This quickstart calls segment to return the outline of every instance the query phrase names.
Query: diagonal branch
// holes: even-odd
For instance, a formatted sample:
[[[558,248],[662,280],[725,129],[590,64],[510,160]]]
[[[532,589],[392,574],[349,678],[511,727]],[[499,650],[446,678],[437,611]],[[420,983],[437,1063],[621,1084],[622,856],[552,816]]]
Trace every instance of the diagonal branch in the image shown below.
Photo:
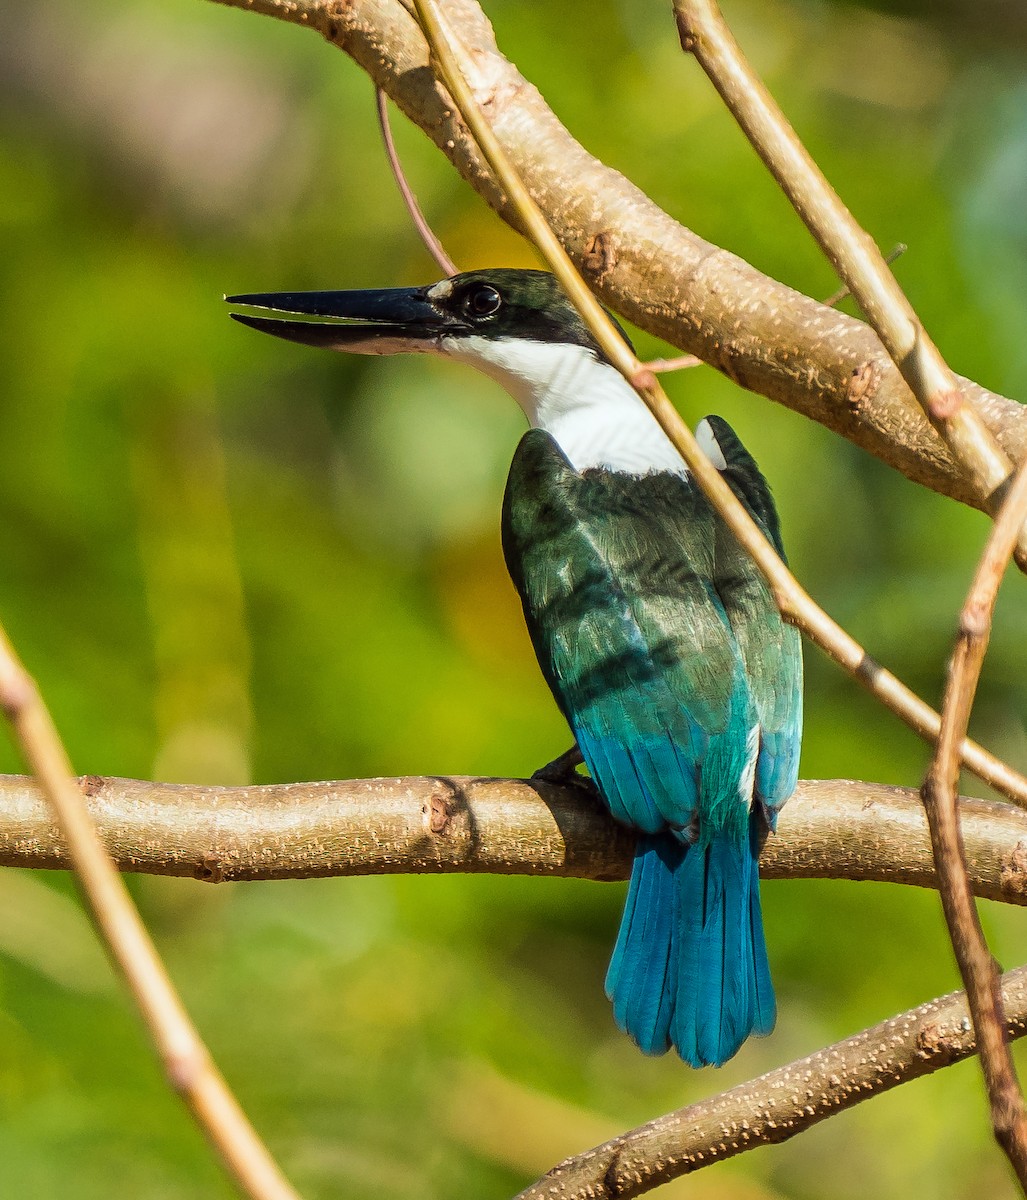
[[[467,84],[461,63],[468,61],[468,52],[461,45],[459,62],[449,33],[444,32],[433,0],[414,0],[414,5],[432,49],[432,56],[458,109],[515,209],[526,233],[558,279],[609,360],[633,386],[687,464],[691,474],[762,573],[785,620],[791,622],[925,740],[937,740],[941,718],[897,678],[874,661],[859,644],[811,599],[719,472],[706,457],[650,369],[641,364],[592,292],[588,289],[509,159]],[[983,779],[1019,803],[1027,802],[1026,779],[967,740],[961,743],[961,760]]]
[[[1000,500],[999,489],[1012,473],[1012,463],[972,406],[960,396],[955,378],[892,274],[874,240],[861,228],[831,186],[738,46],[715,0],[673,0],[682,48],[696,58],[750,141],[859,304],[924,411],[966,473],[982,507],[994,515]],[[1022,529],[1016,544],[1027,566],[1027,536]]]
[[[297,1195],[254,1130],[210,1056],[182,1004],[131,899],[102,844],[49,713],[35,685],[0,629],[0,707],[59,827],[61,839],[67,846],[65,865],[74,870],[96,930],[132,994],[159,1055],[170,1086],[180,1094],[238,1188],[253,1200],[299,1200]]]
[[[915,481],[968,504],[982,503],[964,473],[922,413],[878,338],[866,324],[802,296],[681,226],[623,177],[588,154],[567,132],[535,89],[499,51],[490,26],[474,0],[447,0],[447,10],[474,67],[469,83],[513,163],[569,253],[605,301],[641,327],[698,356],[742,385],[836,430]],[[431,73],[426,41],[401,0],[217,0],[312,28],[351,56],[444,153],[469,183],[508,221],[520,229],[520,221],[483,160],[447,94]],[[1010,459],[1019,462],[1027,451],[1027,415],[1017,403],[958,378],[959,395],[973,404]]]
[[[628,878],[635,841],[584,788],[517,779],[434,776],[238,787],[204,787],[87,776],[81,780],[91,817],[120,870],[194,878],[209,882],[405,873],[481,873],[550,875],[610,881]],[[778,830],[763,848],[760,867],[762,878],[845,878],[937,887],[930,838],[922,804],[915,790],[847,780],[804,780],[780,816]],[[962,830],[972,885],[977,896],[1027,906],[1027,812],[1004,804],[961,797]],[[0,866],[65,870],[70,864],[65,844],[35,783],[25,776],[0,776]]]
[[[714,1097],[659,1118],[554,1167],[536,1183],[521,1193],[515,1200],[629,1200],[673,1179],[762,1145],[784,1142],[823,1120],[876,1095],[970,1056],[975,1048],[964,993],[952,993]],[[1027,966],[1008,973],[1001,981],[1008,1036],[1019,1039],[1027,1032]]]
[[[990,1103],[995,1134],[1017,1174],[1023,1189],[1027,1192],[1027,1112],[1005,1035],[998,971],[985,940],[973,899],[966,863],[957,797],[958,774],[958,743],[965,733],[985,656],[998,589],[1027,511],[1027,460],[1019,470],[1001,508],[962,611],[959,637],[951,660],[942,713],[942,730],[922,792],[930,829],[943,906],[957,960],[967,993]]]

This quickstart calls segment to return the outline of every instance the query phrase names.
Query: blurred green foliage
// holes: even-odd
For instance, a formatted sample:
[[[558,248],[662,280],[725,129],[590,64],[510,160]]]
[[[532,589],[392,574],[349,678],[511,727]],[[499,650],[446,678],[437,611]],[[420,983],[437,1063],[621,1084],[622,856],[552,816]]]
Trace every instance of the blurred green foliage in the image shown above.
[[[350,361],[257,337],[227,321],[222,292],[425,282],[436,274],[410,230],[378,146],[369,81],[343,56],[303,31],[193,0],[50,0],[0,10],[0,563],[0,614],[49,701],[79,770],[213,783],[441,772],[525,773],[566,747],[567,733],[538,675],[498,549],[498,511],[504,474],[521,426],[515,407],[482,378],[426,359]],[[781,1014],[777,1031],[716,1074],[643,1058],[615,1030],[601,987],[622,897],[618,887],[554,880],[406,877],[214,888],[182,881],[134,879],[131,887],[226,1075],[305,1197],[506,1197],[557,1159],[620,1129],[744,1079],[956,985],[936,897],[878,885],[771,883],[763,891]],[[955,369],[1014,396],[1027,386],[1027,92],[1022,77],[1025,28],[1018,5],[843,3],[736,0],[727,16],[829,176],[881,245],[910,244],[896,270]],[[168,1197],[232,1194],[178,1103],[168,1094],[129,1006],[109,977],[66,878],[4,873],[0,888],[0,1195],[23,1198]],[[693,63],[682,58],[666,6],[611,0],[531,5],[489,2],[501,43],[581,140],[701,234],[805,292],[826,295],[836,281]],[[835,437],[700,368],[669,381],[688,418],[719,410],[734,423],[774,483],[793,567],[827,609],[929,699],[937,699],[958,606],[987,527],[981,517],[918,489]],[[874,1101],[795,1140],[666,1189],[665,1196],[1000,1197],[1014,1193],[991,1142],[975,1067],[969,1063]],[[804,774],[918,783],[926,750],[815,652],[809,652]],[[534,263],[417,132],[396,121],[401,151],[428,213],[461,266]],[[1004,593],[975,719],[978,737],[1024,766],[1024,580],[1012,579]],[[1022,917],[990,907],[985,916],[1000,959],[1023,960]],[[0,770],[21,770],[5,740]]]

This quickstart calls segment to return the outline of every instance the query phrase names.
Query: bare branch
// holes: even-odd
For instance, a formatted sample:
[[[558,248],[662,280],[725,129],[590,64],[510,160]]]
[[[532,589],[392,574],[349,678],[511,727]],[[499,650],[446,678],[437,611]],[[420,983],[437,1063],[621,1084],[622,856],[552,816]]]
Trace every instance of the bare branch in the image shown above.
[[[998,971],[986,942],[972,895],[965,858],[957,796],[958,774],[958,744],[966,730],[990,634],[992,616],[1000,583],[1027,512],[1027,463],[1021,466],[1001,508],[962,611],[960,631],[951,661],[942,714],[942,730],[922,792],[929,824],[945,916],[969,1002],[996,1136],[1027,1192],[1027,1115],[1013,1060],[1006,1042]]]
[[[120,870],[195,878],[211,882],[402,873],[483,873],[555,875],[609,881],[628,878],[635,841],[584,788],[517,779],[430,776],[227,788],[178,785],[91,776],[81,779],[93,820]],[[762,878],[836,878],[885,881],[932,888],[936,886],[927,822],[916,791],[846,780],[801,781],[761,855]],[[1027,813],[1006,804],[962,798],[960,804],[966,852],[975,895],[1027,906]],[[0,865],[56,870],[69,867],[65,844],[34,782],[24,776],[0,776]]]
[[[671,372],[692,368],[703,365],[702,360],[691,354],[687,354],[668,358],[660,358],[648,361],[643,365],[656,374]]]
[[[968,504],[981,504],[968,480],[922,413],[874,332],[866,324],[796,293],[678,224],[621,175],[594,159],[567,133],[537,91],[498,50],[491,28],[474,0],[447,0],[447,13],[474,65],[469,83],[508,155],[569,253],[606,302],[635,323],[719,369],[739,384],[825,424],[920,483]],[[512,225],[521,228],[519,219],[483,161],[451,101],[430,70],[427,45],[414,19],[398,0],[218,0],[313,28],[351,56],[432,140],[476,190]],[[972,403],[1013,462],[1027,454],[1027,415],[1020,404],[958,379],[959,396]]]
[[[408,182],[402,167],[392,134],[388,113],[388,99],[382,88],[375,88],[376,106],[380,130],[388,162],[402,199],[416,231],[429,254],[444,274],[451,277],[459,272],[457,267],[428,223]]]
[[[47,815],[47,804],[56,816],[62,844],[67,847],[65,864],[74,870],[96,929],[131,991],[159,1055],[170,1086],[181,1095],[235,1183],[251,1200],[298,1200],[217,1069],[177,995],[123,882],[102,845],[49,713],[37,689],[0,628],[0,709],[9,721],[21,750],[39,782],[36,800],[46,824],[56,833]]]
[[[630,1200],[668,1181],[759,1146],[784,1142],[823,1120],[874,1096],[968,1057],[975,1049],[964,993],[952,993],[714,1097],[659,1118],[556,1166],[515,1200]],[[1019,1039],[1027,1030],[1027,967],[1018,968],[1002,978],[1008,1036]]]
[[[821,301],[825,306],[834,307],[851,294],[848,285],[844,285]],[[889,266],[907,251],[908,247],[903,243],[897,243],[884,258],[885,264]]]
[[[859,226],[801,142],[771,95],[746,59],[723,18],[715,0],[673,0],[682,48],[696,58],[742,129],[867,316],[920,405],[959,462],[977,494],[979,505],[994,514],[997,506],[996,493],[1013,471],[1012,463],[972,406],[960,396],[954,376],[899,286],[873,239]],[[1027,535],[1021,532],[1017,548],[1027,564]]]

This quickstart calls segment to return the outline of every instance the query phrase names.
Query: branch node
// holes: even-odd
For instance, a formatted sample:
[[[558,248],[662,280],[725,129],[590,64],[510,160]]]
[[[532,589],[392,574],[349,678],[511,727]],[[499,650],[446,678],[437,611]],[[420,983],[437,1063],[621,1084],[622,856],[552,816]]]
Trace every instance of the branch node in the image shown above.
[[[1027,895],[1027,839],[1021,839],[1003,858],[1000,870],[1000,885],[1003,892],[1016,896],[1022,896]]]
[[[932,417],[939,421],[948,421],[952,419],[963,405],[964,401],[958,389],[953,387],[932,394],[929,399],[929,407]]]
[[[858,412],[876,393],[882,378],[882,372],[880,366],[872,360],[867,360],[853,370],[846,386],[845,402],[852,412]]]
[[[959,632],[963,637],[978,640],[985,638],[989,635],[991,627],[991,614],[989,604],[976,597],[972,597],[964,607],[960,617]]]
[[[691,55],[695,53],[698,41],[698,34],[689,22],[687,16],[679,7],[675,6],[675,15],[680,45],[684,53]]]
[[[12,723],[17,721],[33,702],[34,688],[31,680],[27,673],[12,664],[3,663],[0,672],[0,712]]]
[[[582,268],[592,276],[596,285],[601,285],[617,264],[617,256],[614,246],[612,232],[605,230],[599,230],[586,243],[582,258]]]
[[[935,1060],[941,1058],[948,1060],[960,1051],[959,1037],[939,1023],[931,1021],[924,1025],[918,1033],[915,1040],[915,1049],[918,1056],[924,1059]]]
[[[633,372],[629,377],[629,383],[637,390],[651,390],[657,386],[656,374],[647,366],[640,365],[639,369]]]
[[[597,1194],[604,1199],[615,1200],[621,1193],[622,1189],[618,1175],[619,1155],[615,1152],[611,1157],[602,1178],[601,1189]]]
[[[869,654],[864,652],[853,673],[856,679],[872,690],[875,682],[882,672],[881,664]]]
[[[199,881],[215,884],[224,882],[226,878],[226,871],[222,861],[213,855],[205,855],[194,871],[194,877]]]
[[[165,1072],[170,1087],[179,1095],[187,1097],[195,1090],[198,1081],[208,1068],[209,1059],[194,1048],[169,1052],[163,1056]]]
[[[440,791],[433,791],[423,811],[427,819],[428,828],[431,834],[438,836],[444,836],[449,833],[452,816],[454,809],[452,797]]]

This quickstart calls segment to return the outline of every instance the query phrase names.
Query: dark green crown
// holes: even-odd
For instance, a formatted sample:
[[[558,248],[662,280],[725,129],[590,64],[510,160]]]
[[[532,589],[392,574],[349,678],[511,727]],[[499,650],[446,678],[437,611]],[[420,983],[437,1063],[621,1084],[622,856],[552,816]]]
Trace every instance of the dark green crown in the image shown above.
[[[584,346],[600,357],[605,357],[591,332],[553,274],[538,270],[499,268],[462,273],[444,281],[453,288],[449,296],[442,296],[439,284],[427,289],[432,304],[456,319],[467,323],[475,333],[494,339],[511,338]],[[616,318],[609,314],[625,342],[631,343]]]

